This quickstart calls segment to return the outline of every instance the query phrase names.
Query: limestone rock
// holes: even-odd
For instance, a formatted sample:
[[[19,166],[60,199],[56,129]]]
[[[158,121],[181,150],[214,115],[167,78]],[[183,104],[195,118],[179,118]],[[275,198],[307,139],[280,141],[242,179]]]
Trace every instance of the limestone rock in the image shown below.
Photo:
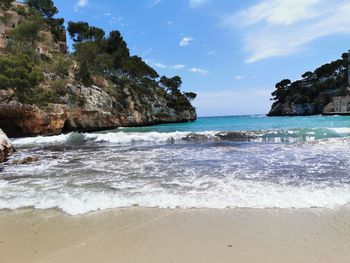
[[[195,120],[197,118],[195,109],[176,111],[167,105],[168,101],[156,94],[149,94],[137,93],[127,88],[122,89],[113,96],[97,86],[92,86],[88,87],[81,85],[66,84],[65,89],[65,93],[59,99],[60,104],[50,104],[46,107],[39,107],[31,105],[22,104],[13,98],[13,92],[0,93],[0,126],[9,136],[14,137],[60,134],[64,132],[81,131],[92,131],[112,129],[123,126],[141,126],[162,123],[183,122]]]
[[[0,163],[6,161],[7,157],[14,152],[14,149],[10,141],[4,132],[0,129]]]

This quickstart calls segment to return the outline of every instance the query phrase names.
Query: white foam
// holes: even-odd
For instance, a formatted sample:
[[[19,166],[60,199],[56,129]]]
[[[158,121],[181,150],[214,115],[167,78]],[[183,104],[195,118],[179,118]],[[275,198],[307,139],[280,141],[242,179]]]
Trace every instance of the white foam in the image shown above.
[[[83,133],[79,135],[88,140],[92,140],[98,142],[107,142],[119,144],[137,142],[163,142],[180,140],[184,138],[192,132],[189,132],[128,132],[122,132],[94,133]],[[64,134],[53,136],[43,136],[14,139],[12,141],[15,146],[25,146],[36,145],[64,143],[68,142],[68,141],[78,133],[71,133],[69,134]],[[204,132],[195,133],[200,135],[204,135],[208,137],[214,137],[217,131],[208,131]]]
[[[85,191],[83,192],[63,192],[57,191],[45,192],[45,194],[39,194],[34,191],[26,192],[27,196],[19,193],[14,197],[5,200],[0,197],[0,209],[16,209],[24,207],[33,207],[37,209],[44,209],[57,208],[69,214],[74,215],[84,214],[93,211],[114,208],[130,207],[137,205],[144,207],[175,208],[179,207],[184,209],[195,208],[206,208],[221,209],[229,207],[232,208],[253,208],[257,209],[274,208],[288,209],[293,208],[310,208],[314,207],[325,208],[335,208],[339,206],[345,205],[350,202],[350,187],[334,188],[327,187],[323,188],[316,188],[308,186],[302,187],[281,186],[276,184],[236,181],[224,181],[222,182],[217,182],[217,187],[213,189],[203,192],[193,190],[186,193],[175,193],[169,190],[146,187],[139,189],[138,194],[127,194]]]
[[[338,133],[339,134],[350,134],[350,128],[346,127],[343,127],[339,128],[327,128],[334,131]]]
[[[189,132],[171,132],[167,133],[151,132],[144,133],[138,132],[109,132],[111,133],[99,134],[85,134],[86,138],[95,140],[97,142],[106,142],[122,144],[123,143],[129,143],[138,141],[155,142],[165,142],[171,140],[179,140],[183,138],[189,134]]]
[[[29,137],[16,139],[12,139],[12,142],[14,146],[23,146],[34,145],[47,144],[62,143],[66,142],[71,135],[72,134],[60,134],[62,135],[50,136],[45,136]]]

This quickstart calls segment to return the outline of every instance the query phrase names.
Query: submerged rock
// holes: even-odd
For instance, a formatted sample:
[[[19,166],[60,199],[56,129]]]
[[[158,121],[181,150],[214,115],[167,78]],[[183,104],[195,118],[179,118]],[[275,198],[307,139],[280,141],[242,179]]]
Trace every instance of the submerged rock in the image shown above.
[[[220,132],[215,135],[220,141],[226,141],[239,142],[250,141],[257,138],[258,137],[256,133],[252,132],[242,132],[239,131],[235,132]]]
[[[0,129],[0,163],[6,161],[9,155],[10,155],[15,151],[14,148],[11,143],[6,134]]]
[[[19,160],[15,160],[14,159],[13,164],[18,165],[28,164],[31,163],[39,161],[39,158],[35,156],[30,156],[23,159]]]

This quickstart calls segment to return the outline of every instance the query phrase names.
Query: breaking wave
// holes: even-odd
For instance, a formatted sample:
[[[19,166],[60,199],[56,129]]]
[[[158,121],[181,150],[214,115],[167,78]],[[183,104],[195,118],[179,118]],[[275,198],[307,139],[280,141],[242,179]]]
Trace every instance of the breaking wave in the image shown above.
[[[308,129],[286,129],[278,130],[256,131],[237,131],[221,132],[217,131],[195,132],[127,132],[121,131],[102,133],[72,133],[53,136],[43,136],[13,139],[14,146],[33,146],[47,144],[63,144],[61,143],[76,144],[90,141],[99,142],[104,142],[116,144],[125,144],[139,142],[153,142],[157,143],[168,142],[217,142],[221,141],[234,142],[292,142],[311,141],[320,139],[346,137],[350,135],[350,128],[320,128]]]
[[[136,206],[168,208],[252,208],[256,209],[275,208],[287,209],[296,208],[336,208],[350,203],[350,119],[339,117],[326,118],[321,116],[302,118],[270,119],[266,120],[264,116],[257,115],[248,117],[226,117],[201,119],[195,124],[179,124],[139,128],[126,128],[103,132],[87,133],[71,133],[54,136],[12,139],[17,152],[11,156],[8,162],[0,165],[0,209],[17,209],[27,207],[38,209],[58,209],[73,216],[104,209]],[[20,164],[29,156],[37,157],[32,159],[37,161]],[[238,129],[245,126],[244,131]]]

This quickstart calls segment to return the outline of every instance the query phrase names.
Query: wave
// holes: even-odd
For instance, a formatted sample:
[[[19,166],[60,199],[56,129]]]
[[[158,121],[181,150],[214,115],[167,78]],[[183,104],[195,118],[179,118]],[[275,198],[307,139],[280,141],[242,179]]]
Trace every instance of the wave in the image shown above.
[[[223,141],[230,142],[289,142],[312,141],[321,139],[345,137],[350,136],[350,128],[345,127],[341,128],[319,128],[287,129],[259,131],[230,131],[226,132],[218,131],[192,132],[127,132],[121,131],[102,133],[72,133],[46,137],[42,136],[26,138],[13,139],[14,146],[32,146],[50,144],[77,144],[89,141],[100,142],[105,142],[117,144],[125,144],[137,142],[149,142],[160,143],[181,141],[188,142],[219,142]]]
[[[104,191],[99,192],[88,190],[71,192],[67,191],[54,191],[42,193],[34,191],[27,193],[22,193],[17,192],[16,195],[8,199],[4,199],[0,197],[0,209],[8,209],[12,210],[30,207],[37,209],[58,209],[70,215],[78,215],[100,210],[138,206],[152,208],[164,208],[173,209],[177,208],[186,209],[200,208],[219,209],[232,208],[269,209],[273,208],[284,209],[323,208],[332,209],[346,205],[350,202],[350,191],[349,187],[324,187],[324,188],[309,186],[297,187],[280,185],[263,182],[233,181],[217,182],[218,186],[213,189],[204,192],[198,191],[189,191],[185,193],[175,193],[166,189],[138,188],[137,193],[123,193]]]

